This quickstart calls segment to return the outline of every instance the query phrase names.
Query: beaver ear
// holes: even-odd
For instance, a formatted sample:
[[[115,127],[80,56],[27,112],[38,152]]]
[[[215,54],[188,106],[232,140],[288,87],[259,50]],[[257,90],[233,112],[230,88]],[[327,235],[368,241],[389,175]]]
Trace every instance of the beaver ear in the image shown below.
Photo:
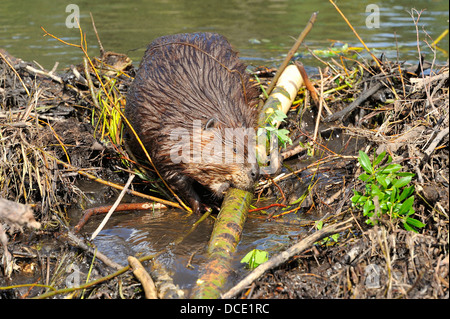
[[[210,118],[205,125],[204,129],[207,130],[211,128],[215,128],[217,124],[217,122],[215,118]]]

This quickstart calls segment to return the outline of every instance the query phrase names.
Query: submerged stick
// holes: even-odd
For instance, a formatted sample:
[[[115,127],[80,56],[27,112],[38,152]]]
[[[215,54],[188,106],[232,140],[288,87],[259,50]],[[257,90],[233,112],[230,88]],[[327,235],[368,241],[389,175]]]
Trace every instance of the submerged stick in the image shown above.
[[[219,298],[224,285],[226,284],[228,277],[232,270],[231,263],[234,253],[239,242],[253,195],[249,192],[233,188],[230,188],[226,193],[221,210],[215,223],[211,238],[209,242],[208,249],[209,259],[196,283],[192,297],[198,299],[214,299]]]
[[[278,266],[286,261],[293,256],[298,254],[310,247],[316,242],[325,237],[327,237],[333,234],[341,232],[352,226],[350,223],[353,217],[343,222],[328,226],[318,231],[302,240],[298,243],[277,255],[259,266],[251,273],[235,286],[226,293],[222,295],[222,299],[226,299],[234,297],[240,292],[266,272],[268,270]]]
[[[103,228],[109,219],[112,214],[120,203],[122,199],[129,187],[131,183],[135,176],[133,173],[129,178],[126,184],[119,195],[117,199],[104,218],[101,223],[94,232],[91,237],[91,240],[93,240]]]

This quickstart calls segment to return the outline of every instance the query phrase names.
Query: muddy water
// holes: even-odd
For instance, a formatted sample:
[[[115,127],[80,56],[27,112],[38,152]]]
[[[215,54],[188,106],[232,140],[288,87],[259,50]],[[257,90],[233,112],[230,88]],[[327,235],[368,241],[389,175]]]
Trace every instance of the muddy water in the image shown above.
[[[189,293],[199,275],[199,268],[206,260],[206,249],[213,226],[214,221],[210,219],[205,221],[198,226],[194,232],[184,239],[182,243],[175,246],[174,242],[185,236],[200,216],[194,214],[189,215],[182,211],[169,209],[165,210],[124,212],[115,213],[105,227],[93,241],[100,251],[112,260],[122,265],[128,265],[127,256],[144,256],[153,254],[162,250],[167,251],[157,259],[173,277],[174,283]],[[299,213],[291,215],[283,219],[272,222],[267,221],[259,215],[251,214],[246,222],[242,238],[237,250],[233,266],[236,272],[235,282],[248,272],[240,261],[245,254],[253,249],[259,249],[267,251],[271,256],[292,244],[292,239],[306,233],[311,227],[299,225],[319,218],[319,216]],[[102,220],[102,216],[93,216],[83,229],[83,233],[91,234]],[[100,206],[104,204],[92,201],[91,206]],[[87,182],[82,186],[89,187],[91,183]],[[79,212],[73,216],[75,220]],[[230,281],[231,286],[234,281]]]

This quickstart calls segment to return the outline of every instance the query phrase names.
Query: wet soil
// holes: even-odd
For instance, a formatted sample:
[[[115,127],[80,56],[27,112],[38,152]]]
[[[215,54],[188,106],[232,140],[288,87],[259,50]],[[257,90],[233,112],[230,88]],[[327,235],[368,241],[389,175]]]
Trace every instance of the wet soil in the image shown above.
[[[240,294],[237,298],[448,298],[448,214],[449,210],[448,103],[448,67],[422,63],[424,70],[417,65],[405,66],[389,61],[380,61],[381,67],[372,62],[351,61],[345,64],[332,61],[322,67],[322,75],[312,73],[311,80],[318,93],[325,92],[318,137],[313,143],[313,137],[318,109],[305,89],[301,89],[283,127],[289,129],[294,144],[281,151],[287,154],[283,167],[277,176],[263,177],[255,193],[255,207],[264,207],[276,201],[296,210],[284,216],[286,209],[275,207],[251,214],[236,263],[235,283],[250,272],[237,262],[252,245],[266,247],[271,240],[278,241],[270,254],[279,252],[317,230],[315,220],[330,224],[353,217],[353,227],[333,238],[324,239],[282,265],[266,273]],[[150,255],[171,246],[174,239],[163,234],[173,233],[180,237],[197,216],[189,217],[181,210],[171,211],[152,209],[146,212],[118,213],[96,241],[87,245],[89,236],[102,217],[96,216],[74,237],[72,231],[83,211],[92,207],[112,204],[119,192],[114,187],[90,181],[87,174],[112,183],[125,184],[130,166],[123,146],[101,131],[101,113],[94,105],[85,69],[82,65],[58,73],[40,69],[35,63],[25,62],[0,49],[0,198],[32,206],[35,219],[43,225],[40,229],[27,228],[25,224],[14,225],[6,219],[0,219],[6,238],[1,247],[0,299],[41,297],[56,298],[143,298],[144,294],[140,283],[129,270],[115,274],[118,268],[125,265],[127,254]],[[414,172],[416,218],[427,225],[416,233],[404,230],[398,221],[386,219],[376,226],[369,226],[363,213],[351,207],[352,190],[362,190],[365,185],[357,178],[362,171],[357,159],[359,149],[371,154],[385,150],[408,171]],[[159,288],[165,287],[164,298],[187,298],[196,277],[195,271],[204,260],[204,251],[213,220],[207,220],[181,247],[173,247],[147,267]],[[113,59],[108,52],[108,63],[121,62],[115,71],[100,61],[95,66],[106,84],[115,79],[116,98],[122,102],[135,70],[122,54]],[[334,114],[340,112],[375,84],[383,83],[382,87],[359,103],[352,111],[334,121],[326,121]],[[135,179],[133,189],[161,197],[166,193],[152,180]],[[56,289],[66,288],[87,280],[100,280],[85,289],[47,295]],[[264,68],[252,69],[265,86],[274,73]],[[90,67],[94,90],[101,92],[101,86]],[[145,201],[127,194],[125,202]],[[299,153],[293,149],[300,143],[305,146]],[[180,251],[181,261],[173,257],[176,250]],[[258,237],[262,228],[266,234]],[[284,232],[282,237],[270,237]],[[97,252],[88,245],[98,247]],[[8,259],[6,249],[13,258]]]

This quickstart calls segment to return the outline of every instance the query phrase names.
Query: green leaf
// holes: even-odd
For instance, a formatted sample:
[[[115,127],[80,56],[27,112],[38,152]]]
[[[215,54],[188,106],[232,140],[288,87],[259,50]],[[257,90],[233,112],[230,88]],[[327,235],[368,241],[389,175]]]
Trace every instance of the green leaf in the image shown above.
[[[375,207],[373,203],[369,198],[365,203],[363,207],[363,215],[371,217],[373,213],[372,211],[373,211]]]
[[[321,230],[323,226],[323,221],[319,220],[320,221],[316,221],[315,225],[318,230]]]
[[[400,177],[404,177],[409,176],[414,177],[415,175],[414,173],[408,172],[397,172],[396,175]]]
[[[365,182],[367,182],[372,176],[365,173],[364,173],[360,175],[359,178],[361,180]]]
[[[358,202],[361,196],[360,194],[355,194],[351,199],[352,203],[355,204]]]
[[[339,234],[340,233],[337,233],[330,236],[335,242],[338,242]]]
[[[408,213],[412,207],[412,206],[414,202],[414,196],[412,196],[405,200],[405,201],[400,208],[398,213],[401,215],[404,215]]]
[[[409,225],[406,221],[402,223],[404,224],[403,225],[406,230],[411,231],[417,232],[417,230],[410,226]]]
[[[402,167],[400,164],[391,164],[379,170],[384,174],[391,174],[396,172],[403,168]]]
[[[275,110],[273,119],[277,121],[283,121],[286,117],[287,119],[287,115],[282,111],[278,109],[276,110]]]
[[[380,198],[384,197],[384,195],[382,191],[381,191],[377,185],[373,184],[372,183],[371,188],[370,195],[373,197],[378,196],[380,201]]]
[[[404,186],[405,186],[411,182],[412,176],[405,176],[407,177],[403,177],[394,182],[393,185],[395,187],[400,188]]]
[[[399,201],[403,201],[404,200],[411,195],[412,195],[415,189],[414,185],[411,186],[403,189],[403,190],[401,194],[398,199]]]
[[[268,260],[268,253],[265,251],[254,249],[248,253],[242,258],[240,262],[242,263],[246,263],[247,264],[249,268],[253,269],[257,267]]]
[[[411,225],[417,228],[421,228],[425,227],[425,224],[418,220],[413,218],[407,217],[405,221],[408,225]]]
[[[286,129],[280,129],[276,131],[276,133],[278,137],[278,139],[282,142],[284,146],[288,143],[291,145],[292,145],[292,141],[290,137],[288,136],[290,133],[290,131]]]
[[[384,188],[388,188],[389,182],[386,178],[387,176],[383,174],[378,174],[376,175],[376,179]]]
[[[359,151],[359,155],[358,160],[361,165],[361,166],[367,173],[372,174],[373,174],[373,170],[371,162],[368,156],[365,152],[361,151]]]
[[[395,202],[396,197],[398,193],[398,190],[395,186],[394,188],[393,186],[392,191],[390,195],[390,200],[391,202]]]
[[[378,155],[373,164],[375,168],[375,166],[376,166],[382,161],[386,154],[386,151],[383,151],[382,153]]]

